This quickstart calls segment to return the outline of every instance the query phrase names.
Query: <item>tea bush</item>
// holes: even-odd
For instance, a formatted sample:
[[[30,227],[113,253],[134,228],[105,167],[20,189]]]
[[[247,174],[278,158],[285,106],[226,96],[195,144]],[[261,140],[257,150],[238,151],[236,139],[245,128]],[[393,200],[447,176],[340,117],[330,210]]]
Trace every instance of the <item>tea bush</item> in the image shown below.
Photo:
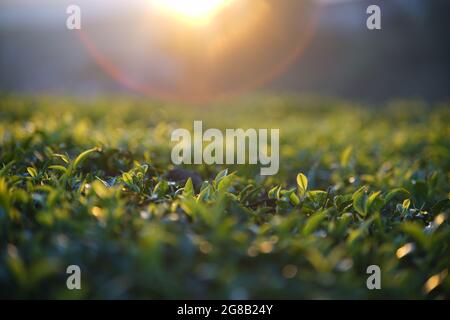
[[[400,101],[377,107],[365,107],[329,99],[265,96],[248,98],[201,107],[143,101],[137,98],[77,99],[66,97],[21,97],[6,95],[0,97],[0,295],[4,298],[112,299],[119,298],[224,298],[354,299],[371,298],[450,298],[450,279],[447,274],[450,263],[449,193],[450,163],[450,105],[429,106],[413,101]],[[175,168],[170,161],[170,132],[177,127],[191,128],[193,120],[202,120],[206,126],[217,128],[277,128],[281,130],[279,175],[261,178],[257,166],[190,166]],[[78,264],[82,271],[82,291],[66,289],[66,267]],[[381,290],[368,290],[366,268],[377,264],[382,270]]]

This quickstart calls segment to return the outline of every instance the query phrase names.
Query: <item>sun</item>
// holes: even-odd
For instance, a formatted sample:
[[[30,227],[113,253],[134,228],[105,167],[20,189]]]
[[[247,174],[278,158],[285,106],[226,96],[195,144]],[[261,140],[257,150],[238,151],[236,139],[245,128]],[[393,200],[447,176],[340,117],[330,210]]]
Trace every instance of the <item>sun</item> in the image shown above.
[[[205,22],[211,19],[214,14],[234,0],[150,0],[157,8],[163,9],[169,13],[174,14],[182,18],[189,20],[193,22]]]

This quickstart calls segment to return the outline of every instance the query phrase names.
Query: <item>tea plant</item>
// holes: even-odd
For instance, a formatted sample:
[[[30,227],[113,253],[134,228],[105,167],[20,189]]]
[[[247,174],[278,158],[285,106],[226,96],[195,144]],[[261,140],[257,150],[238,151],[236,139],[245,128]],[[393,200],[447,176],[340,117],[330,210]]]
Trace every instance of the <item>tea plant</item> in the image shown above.
[[[449,222],[450,110],[448,105],[429,107],[416,102],[398,102],[375,108],[366,108],[338,101],[289,97],[257,97],[203,107],[153,103],[136,99],[113,99],[84,101],[67,98],[34,98],[1,96],[0,104],[0,296],[4,298],[232,298],[319,298],[426,298],[430,299],[449,298],[450,234]],[[280,174],[262,178],[256,166],[173,166],[170,161],[170,131],[180,126],[188,127],[197,118],[210,127],[277,128],[281,129]],[[66,266],[79,265],[82,271],[82,291],[66,289]],[[382,273],[382,290],[368,290],[366,268],[374,264],[380,266]]]

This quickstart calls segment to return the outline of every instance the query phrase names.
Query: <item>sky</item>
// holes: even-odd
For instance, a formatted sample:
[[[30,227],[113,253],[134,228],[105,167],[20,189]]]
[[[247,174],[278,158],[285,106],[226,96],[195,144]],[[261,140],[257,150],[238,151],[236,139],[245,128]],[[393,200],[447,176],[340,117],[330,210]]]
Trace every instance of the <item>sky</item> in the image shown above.
[[[65,8],[74,1],[67,0],[1,0],[0,5],[0,91],[35,93],[66,93],[78,95],[92,95],[116,92],[146,95],[160,99],[216,96],[260,90],[339,96],[346,98],[368,100],[382,100],[400,96],[439,100],[448,98],[448,47],[440,37],[438,22],[429,18],[430,13],[437,14],[448,7],[448,1],[434,0],[435,6],[430,9],[426,0],[377,0],[383,11],[383,31],[370,33],[365,27],[365,9],[373,0],[316,0],[313,9],[300,5],[298,0],[257,0],[261,5],[241,15],[239,11],[231,11],[211,27],[201,29],[190,26],[177,26],[149,10],[147,0],[81,0],[75,1],[82,9],[84,28],[93,52],[72,32],[65,29]],[[104,64],[113,65],[114,71],[108,70]]]

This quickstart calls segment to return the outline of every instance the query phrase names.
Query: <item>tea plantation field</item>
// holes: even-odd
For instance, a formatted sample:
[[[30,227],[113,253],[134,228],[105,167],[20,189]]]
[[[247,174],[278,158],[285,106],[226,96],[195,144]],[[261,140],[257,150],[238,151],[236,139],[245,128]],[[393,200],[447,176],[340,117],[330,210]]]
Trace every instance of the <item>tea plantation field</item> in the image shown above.
[[[123,298],[158,299],[162,298],[245,299],[259,298],[318,299],[412,298],[417,299],[450,299],[450,228],[449,224],[450,202],[450,105],[429,106],[417,101],[400,101],[369,107],[328,99],[265,96],[251,97],[199,107],[146,101],[136,98],[114,98],[85,100],[66,97],[22,97],[3,95],[0,99],[0,298],[112,299]],[[171,132],[177,128],[192,128],[193,120],[201,120],[209,128],[280,128],[280,171],[276,176],[261,177],[257,166],[211,166],[203,165],[176,167],[170,162]],[[81,267],[82,290],[68,290],[66,269],[70,264]],[[381,290],[369,290],[366,285],[369,265],[378,265],[381,271]]]

